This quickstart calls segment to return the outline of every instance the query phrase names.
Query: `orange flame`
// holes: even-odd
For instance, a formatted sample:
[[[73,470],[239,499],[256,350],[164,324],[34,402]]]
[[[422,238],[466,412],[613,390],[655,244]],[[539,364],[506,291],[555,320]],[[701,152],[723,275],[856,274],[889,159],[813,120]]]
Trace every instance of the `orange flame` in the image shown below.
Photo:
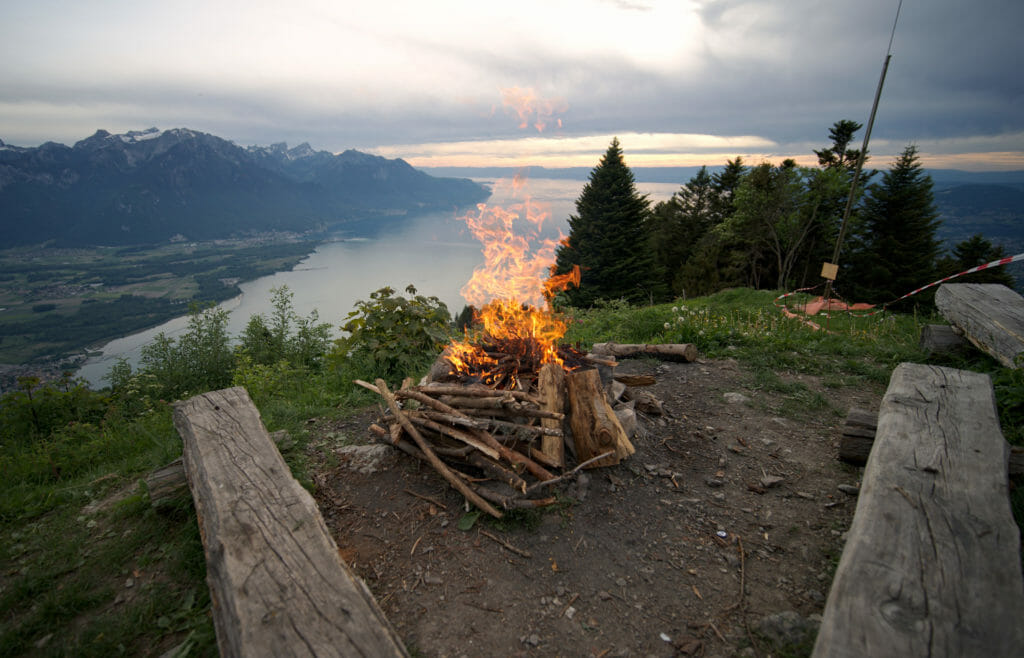
[[[520,121],[519,128],[524,129],[531,125],[539,133],[544,131],[553,117],[558,128],[562,127],[561,119],[553,116],[557,113],[563,112],[569,108],[566,102],[560,99],[545,99],[538,95],[532,87],[522,88],[517,86],[501,89],[503,107],[510,108],[517,114]]]
[[[563,363],[557,352],[559,342],[567,328],[565,322],[554,313],[549,303],[557,292],[579,282],[579,269],[565,275],[551,276],[557,246],[564,237],[557,239],[541,238],[540,233],[544,222],[550,215],[546,208],[527,197],[524,202],[502,207],[479,204],[477,213],[463,218],[473,233],[483,244],[484,264],[476,268],[471,279],[461,290],[461,294],[470,304],[479,309],[477,319],[483,326],[484,339],[512,347],[524,354],[531,354],[540,363]],[[497,362],[471,343],[468,338],[464,341],[450,346],[448,359],[459,373],[486,371]]]

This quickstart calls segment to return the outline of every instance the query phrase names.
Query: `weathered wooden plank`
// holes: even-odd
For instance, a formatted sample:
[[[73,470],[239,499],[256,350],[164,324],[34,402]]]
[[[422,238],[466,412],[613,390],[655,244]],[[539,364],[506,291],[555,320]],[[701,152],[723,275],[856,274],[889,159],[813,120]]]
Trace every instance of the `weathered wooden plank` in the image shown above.
[[[1024,586],[1019,555],[1020,537],[1010,511],[1006,467],[1008,449],[999,428],[989,376],[946,368],[903,363],[895,369],[880,409],[876,439],[866,467],[855,514],[826,605],[814,656],[980,656],[1017,655],[1024,644]]]
[[[207,564],[207,580],[210,588],[219,649],[222,656],[408,656],[402,644],[366,587],[344,564],[311,496],[294,478],[272,442],[245,389],[238,387],[199,395],[176,405],[173,420],[182,438],[184,464],[197,511]]]
[[[968,342],[964,337],[957,333],[957,329],[949,325],[929,324],[922,327],[919,342],[920,347],[930,354],[950,352],[967,346]]]
[[[1000,284],[941,284],[936,293],[935,300],[936,306],[945,319],[963,331],[966,338],[977,347],[990,355],[1006,367],[1016,368],[1021,366],[1018,357],[1024,350],[1024,298],[1014,291]]]
[[[874,442],[877,428],[877,413],[854,407],[849,410],[842,429],[838,452],[838,458],[847,463],[858,466],[864,466],[867,460]],[[1008,474],[1012,477],[1024,475],[1024,447],[1009,445]]]

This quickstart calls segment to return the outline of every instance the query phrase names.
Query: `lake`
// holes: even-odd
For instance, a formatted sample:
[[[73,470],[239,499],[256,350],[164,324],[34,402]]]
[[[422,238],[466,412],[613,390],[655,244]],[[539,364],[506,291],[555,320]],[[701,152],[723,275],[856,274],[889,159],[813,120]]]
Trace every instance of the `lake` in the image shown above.
[[[388,285],[404,296],[406,286],[414,284],[419,294],[438,297],[455,316],[466,304],[459,291],[483,262],[481,246],[460,218],[468,211],[425,214],[414,218],[396,220],[396,227],[373,238],[347,238],[341,233],[321,245],[293,269],[240,284],[241,295],[218,306],[230,312],[228,332],[237,337],[254,314],[270,315],[271,289],[286,285],[293,294],[293,308],[301,317],[317,310],[321,322],[328,322],[338,328],[358,300],[366,300],[373,291]],[[505,207],[522,202],[525,195],[551,215],[543,224],[544,237],[556,237],[559,230],[568,235],[568,217],[575,212],[575,203],[586,181],[543,179],[529,179],[518,191],[510,180],[478,180],[491,185],[493,193],[487,204]],[[184,316],[167,322],[157,327],[111,341],[98,350],[101,354],[87,360],[76,374],[98,389],[106,384],[103,379],[117,359],[124,357],[135,367],[142,348],[162,332],[174,338],[187,330],[188,317]],[[638,192],[649,195],[652,204],[669,198],[683,184],[637,183]]]

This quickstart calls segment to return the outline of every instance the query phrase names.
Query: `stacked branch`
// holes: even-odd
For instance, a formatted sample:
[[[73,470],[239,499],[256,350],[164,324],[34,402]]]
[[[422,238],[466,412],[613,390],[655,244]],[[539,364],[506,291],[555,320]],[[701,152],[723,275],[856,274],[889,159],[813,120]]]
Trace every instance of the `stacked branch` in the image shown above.
[[[373,384],[361,381],[356,383],[381,395],[386,405],[385,413],[370,429],[378,438],[429,464],[454,488],[480,509],[500,519],[503,510],[546,506],[555,502],[549,487],[574,476],[579,470],[608,457],[607,451],[592,457],[559,477],[547,469],[551,466],[562,466],[545,454],[543,438],[564,441],[562,425],[566,415],[537,396],[523,391],[493,389],[486,386],[443,383],[409,386],[393,392],[379,379]]]

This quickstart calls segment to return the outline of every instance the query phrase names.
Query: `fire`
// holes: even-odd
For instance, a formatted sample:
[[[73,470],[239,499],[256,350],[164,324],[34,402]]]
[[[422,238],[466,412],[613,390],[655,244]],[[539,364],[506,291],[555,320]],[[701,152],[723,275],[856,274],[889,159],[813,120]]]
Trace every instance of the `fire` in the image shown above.
[[[481,334],[451,345],[447,357],[458,374],[474,374],[489,383],[487,375],[503,359],[515,358],[525,363],[563,363],[558,354],[558,344],[567,329],[566,324],[551,308],[551,300],[557,292],[579,282],[579,270],[560,276],[551,275],[557,246],[564,236],[554,239],[541,237],[543,224],[551,215],[543,205],[535,203],[527,196],[523,202],[503,207],[478,204],[476,213],[462,218],[483,246],[484,264],[476,268],[469,282],[462,288],[461,293],[468,303],[479,309],[476,319],[482,326]],[[488,348],[501,353],[500,357],[488,353]]]
[[[539,133],[543,132],[557,112],[564,112],[567,108],[567,104],[559,99],[549,99],[541,97],[532,87],[521,88],[517,86],[501,89],[503,107],[510,108],[517,114],[520,122],[519,129],[525,129],[531,125]],[[560,118],[554,117],[555,124],[559,129],[563,126]]]

